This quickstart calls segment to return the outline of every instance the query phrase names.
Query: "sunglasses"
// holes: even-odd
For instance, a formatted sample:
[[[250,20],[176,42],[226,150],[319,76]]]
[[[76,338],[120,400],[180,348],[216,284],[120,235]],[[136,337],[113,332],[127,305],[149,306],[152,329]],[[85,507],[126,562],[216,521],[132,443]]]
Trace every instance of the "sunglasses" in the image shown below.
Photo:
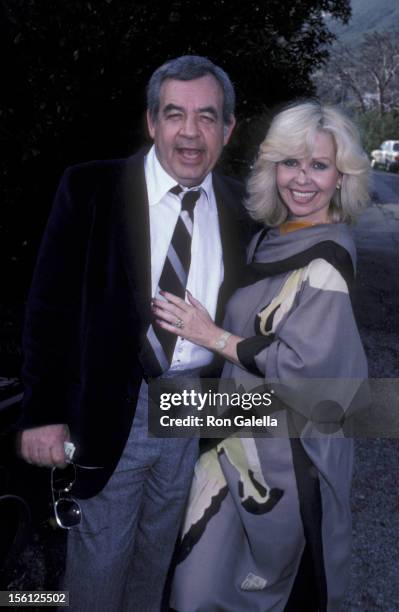
[[[81,508],[78,501],[69,493],[76,480],[76,465],[70,461],[64,469],[53,467],[51,470],[51,486],[54,512],[56,521],[59,527],[66,529],[70,529],[79,525],[82,518]]]

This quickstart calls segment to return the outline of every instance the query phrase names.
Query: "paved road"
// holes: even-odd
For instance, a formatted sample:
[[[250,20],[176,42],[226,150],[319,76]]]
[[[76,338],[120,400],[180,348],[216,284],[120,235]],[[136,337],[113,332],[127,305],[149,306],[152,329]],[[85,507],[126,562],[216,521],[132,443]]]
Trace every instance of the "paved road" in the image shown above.
[[[399,531],[399,499],[397,491],[397,477],[399,461],[399,438],[391,439],[386,437],[355,440],[356,453],[352,499],[353,521],[353,554],[350,591],[343,612],[399,612],[399,591],[397,578],[399,574],[399,550],[397,546],[397,535]],[[354,231],[358,252],[358,270],[355,309],[363,342],[367,353],[371,377],[399,379],[399,174],[373,171],[373,205],[363,214]],[[392,404],[399,411],[399,399],[394,397]],[[398,384],[393,382],[397,390]]]
[[[373,171],[373,187],[374,195],[373,199],[379,203],[384,204],[394,203],[399,204],[399,173],[391,173],[380,171]]]
[[[358,273],[355,300],[355,308],[358,322],[370,363],[370,377],[399,377],[399,175],[381,172],[373,172],[375,199],[372,204],[363,214],[354,229],[354,233],[358,251]]]

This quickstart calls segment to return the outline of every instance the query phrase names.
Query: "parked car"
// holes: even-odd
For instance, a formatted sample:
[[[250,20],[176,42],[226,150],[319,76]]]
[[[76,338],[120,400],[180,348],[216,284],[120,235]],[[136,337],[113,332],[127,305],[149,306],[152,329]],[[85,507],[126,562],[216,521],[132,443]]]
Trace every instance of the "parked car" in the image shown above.
[[[380,148],[371,152],[371,167],[376,168],[381,167],[388,171],[393,170],[399,169],[399,140],[388,140],[383,142],[380,146]]]

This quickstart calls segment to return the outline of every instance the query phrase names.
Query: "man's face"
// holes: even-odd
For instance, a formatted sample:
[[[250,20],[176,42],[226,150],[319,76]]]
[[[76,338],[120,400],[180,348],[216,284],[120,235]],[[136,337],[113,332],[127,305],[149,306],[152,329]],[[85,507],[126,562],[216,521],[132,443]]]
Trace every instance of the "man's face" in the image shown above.
[[[223,91],[217,80],[211,75],[207,75],[190,81],[166,79],[161,86],[159,112],[154,121],[147,111],[147,120],[150,135],[154,141],[158,159],[166,172],[180,184],[187,187],[197,186],[214,167],[221,153],[223,146],[228,142],[235,123],[234,116],[231,117],[231,123],[226,127],[223,122]]]

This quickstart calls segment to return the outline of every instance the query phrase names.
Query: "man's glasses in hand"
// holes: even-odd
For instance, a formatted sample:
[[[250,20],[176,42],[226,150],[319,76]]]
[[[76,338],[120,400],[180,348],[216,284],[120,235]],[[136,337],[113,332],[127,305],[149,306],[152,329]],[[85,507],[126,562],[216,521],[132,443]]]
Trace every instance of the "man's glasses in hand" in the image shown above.
[[[52,467],[51,472],[51,486],[54,512],[56,521],[59,526],[64,529],[70,529],[79,525],[81,521],[82,515],[80,506],[78,502],[70,493],[72,487],[76,480],[76,465],[70,461],[65,468]]]

